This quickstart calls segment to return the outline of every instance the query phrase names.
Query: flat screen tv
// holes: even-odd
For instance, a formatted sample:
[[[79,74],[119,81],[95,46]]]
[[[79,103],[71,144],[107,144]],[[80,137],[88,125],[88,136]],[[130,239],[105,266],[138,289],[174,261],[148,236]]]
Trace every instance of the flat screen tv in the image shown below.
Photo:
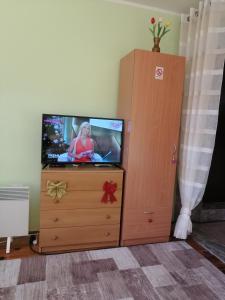
[[[122,156],[123,131],[124,123],[122,119],[115,119],[99,118],[75,116],[50,114],[43,114],[42,119],[42,164],[58,165],[71,164],[121,164]]]

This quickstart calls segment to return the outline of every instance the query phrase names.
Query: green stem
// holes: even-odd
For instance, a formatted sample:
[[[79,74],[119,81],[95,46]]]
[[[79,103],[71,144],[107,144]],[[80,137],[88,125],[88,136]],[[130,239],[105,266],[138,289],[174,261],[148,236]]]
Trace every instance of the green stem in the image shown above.
[[[162,22],[158,22],[158,30],[157,37],[161,36],[160,35],[160,34],[162,27],[160,23]]]
[[[162,38],[166,33],[170,31],[170,29],[166,29],[166,27],[164,27],[164,29],[162,33],[160,38]]]

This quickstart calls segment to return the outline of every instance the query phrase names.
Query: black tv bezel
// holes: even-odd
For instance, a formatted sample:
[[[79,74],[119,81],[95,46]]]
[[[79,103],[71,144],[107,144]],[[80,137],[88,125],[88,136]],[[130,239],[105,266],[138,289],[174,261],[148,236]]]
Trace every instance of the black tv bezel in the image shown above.
[[[62,114],[55,114],[43,113],[42,116],[42,126],[41,145],[41,164],[44,165],[54,166],[73,165],[114,165],[121,166],[122,164],[123,156],[124,136],[124,119],[117,118],[113,118],[87,116],[72,115]],[[43,127],[44,121],[44,117],[47,116],[55,116],[64,117],[81,118],[94,119],[111,120],[120,121],[122,122],[121,141],[120,161],[113,162],[57,162],[53,163],[52,161],[44,160],[43,159],[43,141],[44,125]]]

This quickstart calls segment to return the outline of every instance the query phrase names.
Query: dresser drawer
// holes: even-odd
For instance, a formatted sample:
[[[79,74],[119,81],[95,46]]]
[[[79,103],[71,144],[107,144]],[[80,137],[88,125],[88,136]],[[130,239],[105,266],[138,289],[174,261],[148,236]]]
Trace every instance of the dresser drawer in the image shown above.
[[[125,224],[123,232],[123,239],[127,240],[128,239],[133,239],[153,237],[169,236],[170,232],[171,222],[171,209],[167,207],[161,207],[154,211],[148,210],[137,210],[129,209],[125,212],[124,217],[124,224]]]
[[[47,181],[54,182],[64,182],[66,185],[66,190],[69,191],[73,190],[77,191],[81,190],[84,191],[88,191],[103,190],[103,184],[107,181],[111,181],[117,184],[117,189],[120,190],[122,189],[122,183],[123,175],[122,171],[114,172],[76,172],[73,171],[69,172],[43,172],[41,179],[41,191],[47,191]]]
[[[88,244],[100,242],[115,241],[119,241],[119,225],[107,225],[103,226],[92,226],[78,227],[64,228],[44,229],[40,229],[39,244],[40,247],[57,246],[63,245],[84,244]]]
[[[55,199],[49,196],[46,191],[42,192],[41,191],[41,196],[40,209],[43,210],[59,210],[63,209],[68,210],[66,209],[89,208],[108,208],[121,207],[121,203],[122,191],[120,190],[116,191],[114,194],[116,201],[112,203],[110,202],[104,203],[101,201],[104,194],[104,193],[103,189],[102,191],[70,191],[68,192],[60,199],[57,198]]]
[[[64,227],[81,226],[96,225],[119,224],[120,220],[120,208],[102,208],[98,209],[86,209],[66,210],[62,210],[42,211],[40,218],[40,228],[49,228]]]

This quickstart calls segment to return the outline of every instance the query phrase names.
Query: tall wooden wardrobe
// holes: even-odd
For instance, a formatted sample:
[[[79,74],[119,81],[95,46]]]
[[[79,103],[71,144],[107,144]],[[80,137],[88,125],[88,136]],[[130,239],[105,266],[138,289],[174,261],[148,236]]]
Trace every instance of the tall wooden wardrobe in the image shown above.
[[[123,162],[123,167],[125,171],[124,200],[122,218],[121,245],[128,245],[155,242],[159,242],[168,241],[170,232],[174,193],[174,188],[180,121],[181,107],[183,88],[185,59],[183,57],[140,50],[134,50],[121,60],[119,97],[118,108],[118,117],[125,119],[125,128]]]

